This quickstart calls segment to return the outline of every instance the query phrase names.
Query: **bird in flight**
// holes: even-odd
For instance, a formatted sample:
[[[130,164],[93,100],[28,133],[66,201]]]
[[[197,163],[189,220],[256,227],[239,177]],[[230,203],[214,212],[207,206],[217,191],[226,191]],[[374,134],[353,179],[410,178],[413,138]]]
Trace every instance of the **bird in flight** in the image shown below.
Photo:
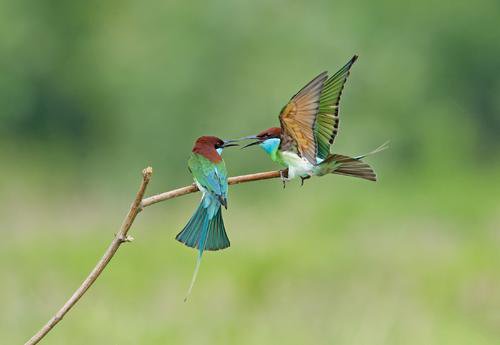
[[[279,116],[281,127],[272,127],[252,136],[245,137],[240,139],[256,139],[242,148],[259,145],[273,161],[285,167],[281,172],[283,184],[297,176],[301,178],[301,184],[312,176],[321,176],[332,173],[356,177],[376,182],[376,174],[368,164],[361,160],[367,156],[382,151],[387,147],[387,142],[370,153],[353,157],[331,153],[330,149],[338,132],[339,126],[339,105],[342,92],[351,68],[359,56],[355,55],[338,71],[329,77],[327,72],[323,72],[313,79],[296,94],[291,99],[282,109]]]

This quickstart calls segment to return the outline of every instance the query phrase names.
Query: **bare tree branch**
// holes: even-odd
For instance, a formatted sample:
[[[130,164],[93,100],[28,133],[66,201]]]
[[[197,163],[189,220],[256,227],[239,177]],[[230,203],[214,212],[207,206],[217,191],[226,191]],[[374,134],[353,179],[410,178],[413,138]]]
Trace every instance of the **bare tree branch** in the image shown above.
[[[80,299],[98,278],[115,254],[122,243],[133,241],[132,237],[127,235],[138,213],[146,207],[159,202],[185,195],[199,191],[195,184],[180,188],[159,194],[143,199],[147,186],[152,176],[153,169],[150,166],[142,171],[143,179],[140,186],[133,203],[118,232],[100,260],[80,286],[59,310],[25,345],[33,345],[39,343],[42,338],[48,334],[58,322],[59,323],[68,312]],[[280,171],[272,171],[238,176],[229,178],[227,182],[231,185],[248,182],[275,178],[280,177]]]
[[[199,191],[195,184],[191,185],[187,186],[159,194],[143,199],[140,207],[144,208],[153,204],[170,199],[192,193]],[[228,178],[228,184],[230,185],[254,181],[269,179],[280,177],[280,171],[270,171],[268,172],[264,172],[251,174],[232,177]]]
[[[116,235],[100,260],[81,285],[70,298],[62,307],[25,345],[37,344],[65,315],[78,301],[96,280],[110,261],[122,243],[127,242],[132,240],[127,234],[134,220],[140,209],[140,205],[146,189],[152,175],[152,168],[148,167],[142,171],[143,178],[139,189],[127,215],[124,220],[119,231]]]

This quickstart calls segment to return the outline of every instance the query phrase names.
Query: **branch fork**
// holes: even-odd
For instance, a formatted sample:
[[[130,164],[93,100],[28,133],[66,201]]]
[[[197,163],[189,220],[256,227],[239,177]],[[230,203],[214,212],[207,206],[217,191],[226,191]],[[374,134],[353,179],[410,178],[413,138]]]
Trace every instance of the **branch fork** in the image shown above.
[[[98,278],[109,263],[119,248],[121,244],[128,242],[133,242],[134,237],[127,235],[138,213],[148,206],[170,199],[193,193],[199,191],[197,187],[194,183],[190,185],[148,197],[144,198],[145,191],[152,177],[153,171],[152,167],[147,167],[142,172],[142,180],[139,189],[119,230],[101,258],[80,286],[52,318],[29,340],[24,345],[33,345],[39,343],[63,318],[69,311],[80,299]],[[233,177],[228,179],[229,185],[276,178],[280,178],[280,171],[271,171]]]

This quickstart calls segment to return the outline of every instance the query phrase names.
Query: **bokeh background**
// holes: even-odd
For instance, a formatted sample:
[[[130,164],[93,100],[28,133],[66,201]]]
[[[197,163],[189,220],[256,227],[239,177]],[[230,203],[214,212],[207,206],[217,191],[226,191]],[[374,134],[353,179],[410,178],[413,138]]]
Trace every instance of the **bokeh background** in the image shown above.
[[[47,321],[83,280],[116,233],[138,186],[142,168],[151,164],[155,172],[148,195],[191,183],[186,164],[194,138],[207,133],[227,138],[252,134],[276,124],[280,107],[306,82],[324,69],[334,72],[355,53],[360,55],[345,89],[341,106],[341,128],[334,151],[346,154],[364,153],[391,139],[390,149],[369,159],[381,177],[377,184],[335,175],[308,181],[302,189],[296,181],[283,190],[278,179],[231,187],[229,209],[224,215],[232,248],[205,255],[191,301],[183,303],[197,254],[173,240],[199,202],[196,194],[155,205],[140,214],[130,234],[137,240],[122,247],[95,286],[45,340],[47,344],[349,344],[500,344],[500,30],[498,24],[500,4],[497,0],[400,2],[320,1],[145,1],[8,1],[0,1],[0,276],[0,338],[2,344],[22,343]],[[225,151],[225,159],[231,176],[277,168],[257,149]]]

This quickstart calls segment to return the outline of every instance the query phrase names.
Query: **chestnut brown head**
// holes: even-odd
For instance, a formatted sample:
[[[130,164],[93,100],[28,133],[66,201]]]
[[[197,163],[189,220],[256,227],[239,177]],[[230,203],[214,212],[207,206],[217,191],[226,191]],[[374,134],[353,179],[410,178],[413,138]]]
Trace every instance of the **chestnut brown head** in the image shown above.
[[[269,139],[277,138],[279,139],[281,135],[281,128],[277,127],[271,127],[253,136],[249,136],[241,139],[241,140],[246,139],[253,139],[257,140],[253,142],[242,147],[243,148],[259,144]]]
[[[214,162],[218,162],[221,160],[220,153],[222,149],[227,147],[234,146],[238,146],[234,140],[223,140],[217,137],[213,136],[202,136],[197,139],[192,150],[192,152],[199,154],[205,157]]]

